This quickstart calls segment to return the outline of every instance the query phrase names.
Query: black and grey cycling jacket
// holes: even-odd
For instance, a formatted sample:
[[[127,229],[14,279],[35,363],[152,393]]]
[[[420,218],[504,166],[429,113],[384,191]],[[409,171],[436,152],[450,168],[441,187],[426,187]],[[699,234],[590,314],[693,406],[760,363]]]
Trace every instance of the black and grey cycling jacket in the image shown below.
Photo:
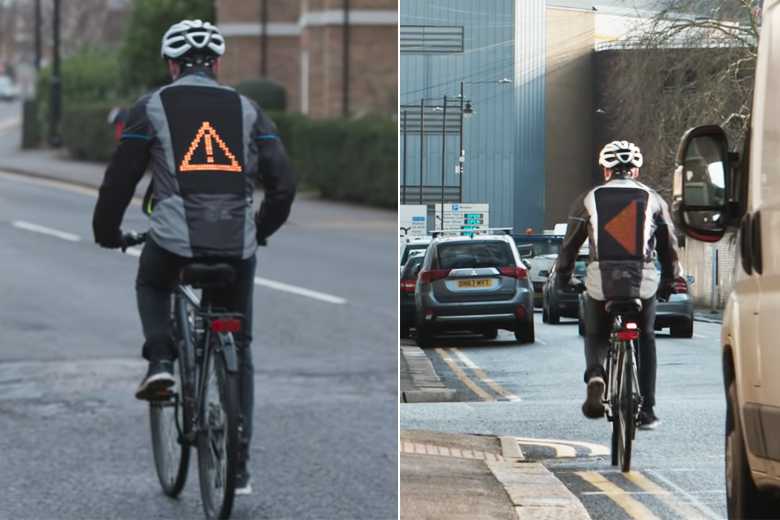
[[[150,236],[161,247],[177,255],[190,258],[211,256],[248,258],[256,251],[257,239],[263,240],[279,228],[288,217],[295,190],[295,179],[288,157],[271,120],[252,102],[229,87],[221,85],[204,70],[187,73],[172,83],[139,99],[132,108],[120,142],[107,169],[93,217],[95,241],[106,247],[117,247],[123,215],[146,168],[150,167],[156,204],[151,214]],[[261,179],[265,190],[265,198],[255,221],[253,213],[254,183]]]
[[[587,271],[586,285],[589,296],[600,301],[634,298],[648,299],[654,296],[658,288],[659,278],[652,253],[656,250],[661,267],[660,279],[666,284],[680,274],[676,240],[668,206],[658,193],[641,183],[627,179],[614,179],[580,196],[571,208],[567,230],[555,267],[562,280],[569,279],[574,268],[577,255],[584,242],[588,238],[590,260]]]

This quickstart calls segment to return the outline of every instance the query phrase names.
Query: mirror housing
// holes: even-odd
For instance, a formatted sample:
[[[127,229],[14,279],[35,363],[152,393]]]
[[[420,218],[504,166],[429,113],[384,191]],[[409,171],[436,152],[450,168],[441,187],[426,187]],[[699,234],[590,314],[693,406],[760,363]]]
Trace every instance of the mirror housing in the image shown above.
[[[705,242],[715,242],[721,239],[732,222],[733,176],[734,155],[728,152],[728,141],[725,131],[718,125],[707,125],[689,129],[681,138],[676,157],[677,166],[674,173],[672,212],[675,223],[687,236]]]

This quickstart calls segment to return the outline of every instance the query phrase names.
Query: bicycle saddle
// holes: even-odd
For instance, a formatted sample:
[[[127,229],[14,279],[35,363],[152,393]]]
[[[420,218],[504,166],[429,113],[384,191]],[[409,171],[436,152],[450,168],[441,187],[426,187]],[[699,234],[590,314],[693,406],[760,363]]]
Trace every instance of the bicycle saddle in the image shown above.
[[[197,263],[193,263],[184,267],[180,273],[180,281],[182,284],[189,285],[195,288],[222,288],[234,282],[236,277],[235,269],[231,265],[224,263],[209,264]]]
[[[607,302],[605,308],[608,313],[613,315],[618,314],[632,314],[641,312],[643,307],[640,299],[627,299],[625,300],[613,300]]]

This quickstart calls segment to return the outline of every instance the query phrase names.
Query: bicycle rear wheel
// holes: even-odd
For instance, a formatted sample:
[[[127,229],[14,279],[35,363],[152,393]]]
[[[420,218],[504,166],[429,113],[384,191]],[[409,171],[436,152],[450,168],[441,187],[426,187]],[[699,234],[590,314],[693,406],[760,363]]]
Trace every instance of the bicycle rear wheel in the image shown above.
[[[634,398],[633,379],[633,359],[631,355],[631,348],[624,350],[620,367],[619,403],[620,427],[620,434],[618,438],[618,450],[619,460],[622,472],[630,472],[632,448],[636,425],[636,403]]]
[[[180,362],[174,363],[175,378],[176,382],[168,400],[150,403],[150,422],[153,452],[158,479],[165,494],[171,497],[178,497],[184,486],[187,478],[190,456],[190,446],[183,439],[184,426],[186,423],[183,401],[181,370]]]
[[[611,464],[616,467],[619,463],[618,450],[618,440],[620,436],[621,427],[619,409],[619,392],[621,375],[620,368],[620,356],[616,354],[615,358],[610,354],[608,360],[610,369],[608,378],[609,380],[609,390],[610,410],[612,426],[611,447]]]
[[[198,463],[201,494],[205,515],[209,518],[228,518],[231,512],[234,498],[236,473],[238,460],[239,389],[237,375],[227,372],[224,357],[213,350],[207,358],[208,365],[205,374],[203,401],[201,405],[202,428],[198,435]]]

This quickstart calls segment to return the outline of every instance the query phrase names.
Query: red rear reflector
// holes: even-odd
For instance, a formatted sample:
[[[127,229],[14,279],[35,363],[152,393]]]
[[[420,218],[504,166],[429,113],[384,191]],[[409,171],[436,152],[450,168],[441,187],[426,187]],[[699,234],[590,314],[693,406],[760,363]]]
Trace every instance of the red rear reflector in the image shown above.
[[[506,266],[504,267],[499,267],[499,273],[504,276],[507,276],[519,279],[527,279],[527,271],[524,267]]]
[[[415,291],[416,280],[412,279],[402,279],[400,282],[400,291],[406,293],[414,293]]]
[[[235,333],[241,330],[241,321],[238,319],[216,319],[211,321],[210,327],[213,332],[218,333]]]
[[[525,308],[521,305],[517,306],[515,312],[515,316],[520,320],[524,320],[526,317],[526,312]]]
[[[629,330],[621,330],[616,333],[618,341],[631,341],[639,339],[639,331],[635,329]]]
[[[445,278],[449,275],[450,271],[449,269],[433,269],[435,270],[423,271],[419,274],[420,281],[423,283],[430,283],[437,280]]]

